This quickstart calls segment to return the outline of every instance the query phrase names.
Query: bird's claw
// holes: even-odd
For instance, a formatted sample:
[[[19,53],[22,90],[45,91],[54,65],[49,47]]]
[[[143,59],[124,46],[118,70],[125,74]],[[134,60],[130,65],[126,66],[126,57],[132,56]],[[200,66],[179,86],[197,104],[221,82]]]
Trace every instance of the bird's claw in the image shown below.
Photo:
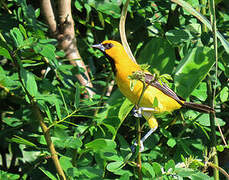
[[[136,149],[136,148],[138,145],[136,141],[131,147],[132,154],[133,153],[135,153]],[[141,139],[140,142],[139,152],[143,152],[144,151],[144,147],[143,142]]]

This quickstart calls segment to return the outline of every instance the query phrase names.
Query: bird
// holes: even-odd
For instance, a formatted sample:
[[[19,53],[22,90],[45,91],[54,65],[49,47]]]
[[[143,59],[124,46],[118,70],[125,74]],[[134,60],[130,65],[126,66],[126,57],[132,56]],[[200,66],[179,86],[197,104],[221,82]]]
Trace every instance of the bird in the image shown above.
[[[206,105],[186,101],[181,98],[163,82],[158,81],[153,74],[146,70],[142,70],[141,66],[133,61],[126,52],[122,44],[116,41],[112,40],[106,40],[98,44],[92,45],[92,47],[97,49],[101,51],[106,57],[109,61],[111,65],[115,78],[116,83],[122,94],[134,104],[138,106],[137,112],[145,118],[149,125],[150,131],[141,139],[140,144],[140,151],[143,151],[144,148],[143,143],[158,127],[158,122],[154,115],[166,113],[171,113],[175,110],[180,109],[184,107],[205,113],[213,113],[216,111],[214,109]],[[136,72],[141,74],[144,80],[138,79],[134,84],[132,88],[131,84],[131,77]],[[144,92],[142,91],[145,86]],[[146,84],[144,87],[144,83]]]

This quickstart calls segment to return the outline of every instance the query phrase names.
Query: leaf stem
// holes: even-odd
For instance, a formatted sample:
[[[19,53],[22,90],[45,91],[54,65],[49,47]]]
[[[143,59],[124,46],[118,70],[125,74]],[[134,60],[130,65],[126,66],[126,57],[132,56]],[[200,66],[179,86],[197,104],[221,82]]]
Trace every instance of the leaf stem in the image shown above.
[[[218,51],[217,38],[216,19],[215,8],[215,4],[214,0],[209,0],[210,12],[210,17],[212,29],[213,34],[213,38],[215,55],[215,64],[216,68],[215,75],[215,81],[213,91],[212,90],[208,93],[211,93],[212,96],[210,100],[211,102],[211,106],[214,108],[215,97],[216,93],[216,89],[218,74]],[[210,116],[210,123],[212,135],[212,143],[213,141],[212,148],[212,152],[215,153],[213,159],[214,164],[219,167],[218,163],[218,159],[216,145],[217,145],[216,138],[215,122],[216,118],[215,113],[211,113]],[[219,170],[216,168],[214,168],[214,178],[215,180],[219,180]],[[209,88],[211,87],[213,86],[209,86]],[[210,83],[210,80],[209,81]]]

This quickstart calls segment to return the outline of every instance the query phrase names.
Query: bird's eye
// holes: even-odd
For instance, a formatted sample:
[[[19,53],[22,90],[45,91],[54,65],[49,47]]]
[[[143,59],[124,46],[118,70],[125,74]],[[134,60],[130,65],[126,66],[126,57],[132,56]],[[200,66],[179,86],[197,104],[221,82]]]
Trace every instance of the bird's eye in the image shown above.
[[[106,50],[112,48],[114,45],[111,43],[107,43],[103,44],[103,45]]]

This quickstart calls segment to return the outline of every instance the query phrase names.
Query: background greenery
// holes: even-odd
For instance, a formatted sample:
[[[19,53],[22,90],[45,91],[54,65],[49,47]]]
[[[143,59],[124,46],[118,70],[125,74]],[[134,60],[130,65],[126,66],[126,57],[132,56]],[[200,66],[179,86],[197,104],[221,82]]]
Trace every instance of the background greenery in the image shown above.
[[[217,120],[216,123],[221,127],[222,135],[216,126],[216,142],[219,164],[214,163],[212,150],[214,133],[212,133],[209,115],[185,110],[159,118],[159,128],[145,143],[145,150],[141,153],[142,166],[139,174],[136,159],[137,153],[132,153],[130,147],[137,140],[136,119],[130,112],[133,106],[121,95],[115,84],[111,93],[108,89],[113,86],[112,82],[113,76],[109,63],[100,52],[91,48],[92,44],[98,43],[106,39],[120,40],[119,31],[119,22],[121,11],[122,1],[114,0],[88,0],[72,1],[72,13],[75,24],[77,44],[80,54],[87,65],[95,94],[93,97],[87,97],[84,87],[77,80],[75,75],[84,72],[81,68],[77,68],[71,65],[65,57],[65,53],[58,47],[58,40],[52,39],[40,9],[40,5],[33,1],[18,0],[6,1],[2,0],[0,12],[0,102],[1,121],[0,126],[1,154],[0,179],[59,179],[45,140],[43,133],[33,109],[35,104],[40,110],[45,122],[49,129],[52,141],[59,156],[59,160],[67,179],[137,179],[141,177],[145,179],[213,179],[213,167],[218,166],[229,172],[229,153],[227,144],[229,135],[228,127],[229,105],[228,99],[229,57],[227,40],[229,35],[229,6],[226,0],[216,1],[216,11],[217,27],[219,31],[225,38],[224,46],[221,40],[218,44],[218,68],[214,67],[215,62],[213,36],[212,32],[202,23],[187,11],[178,5],[168,0],[146,0],[130,1],[126,23],[126,32],[128,43],[139,64],[148,63],[152,72],[158,71],[162,74],[171,74],[174,80],[170,82],[171,87],[182,97],[198,103],[211,104],[213,94]],[[187,0],[192,7],[201,12],[209,19],[210,13],[207,1]],[[141,120],[143,135],[149,128],[144,119]],[[225,179],[225,175],[220,174],[220,179]],[[225,138],[226,142],[222,140],[221,135]],[[217,90],[213,93],[212,87]]]

